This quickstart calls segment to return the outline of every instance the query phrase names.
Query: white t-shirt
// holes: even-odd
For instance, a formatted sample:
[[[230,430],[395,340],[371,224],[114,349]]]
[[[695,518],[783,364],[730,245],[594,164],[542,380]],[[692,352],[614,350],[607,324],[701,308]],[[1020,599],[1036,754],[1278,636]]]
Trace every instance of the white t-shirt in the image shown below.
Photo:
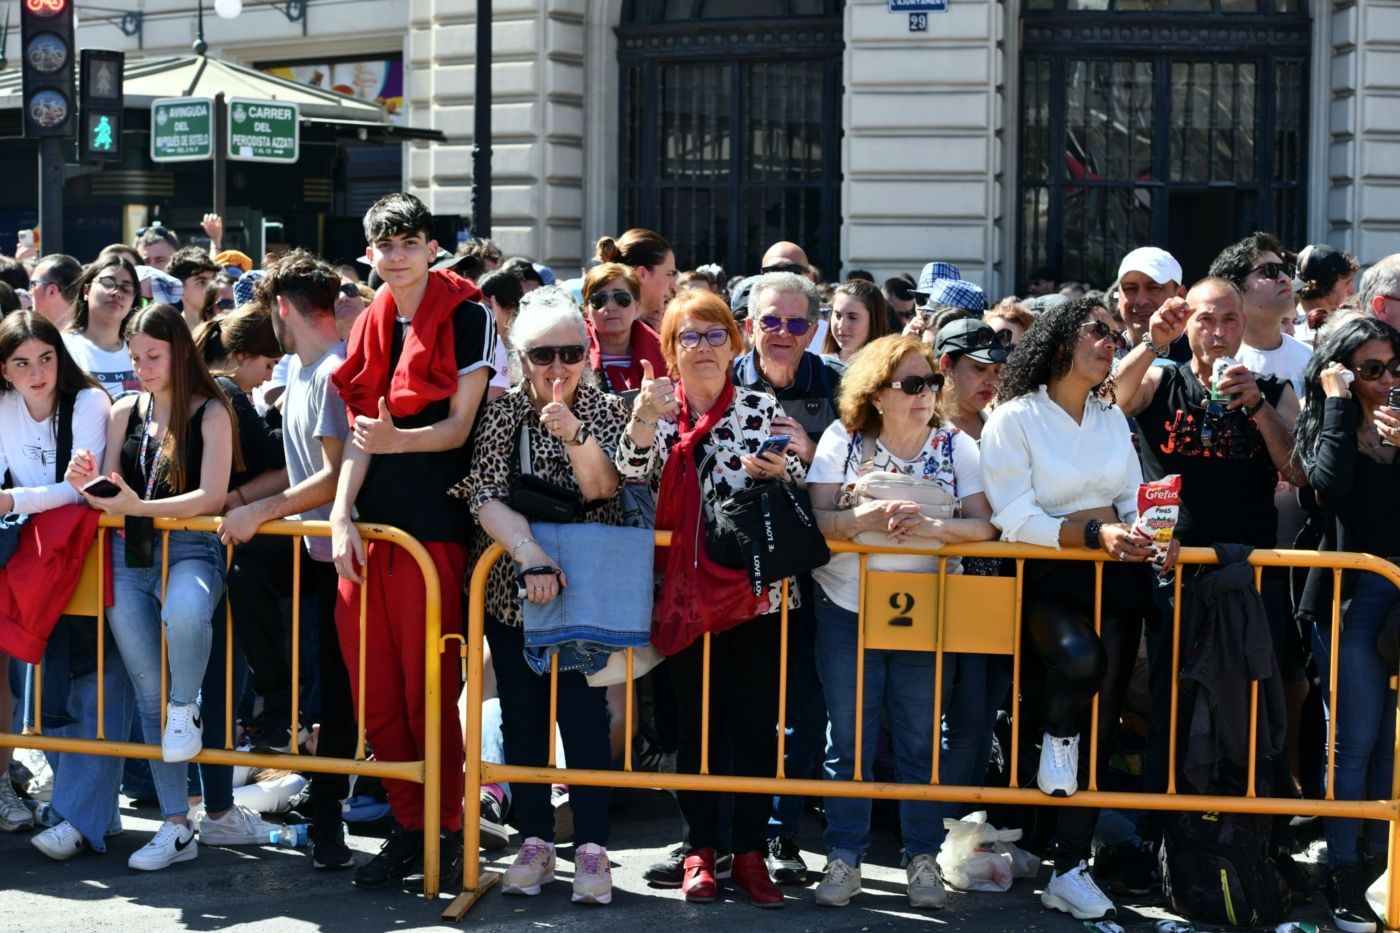
[[[1289,381],[1300,399],[1304,396],[1304,370],[1312,355],[1312,348],[1294,337],[1281,333],[1282,343],[1273,350],[1260,350],[1241,343],[1238,359],[1252,372],[1258,375],[1272,376]]]
[[[102,350],[82,333],[66,332],[63,336],[66,348],[79,367],[89,374],[106,388],[113,402],[125,396],[139,393],[140,386],[133,369],[130,353],[125,345],[115,351]]]
[[[960,499],[984,492],[977,443],[964,433],[951,427],[932,429],[920,454],[912,460],[899,459],[877,441],[871,469],[922,477]],[[859,438],[854,442],[844,426],[838,420],[830,425],[820,439],[807,476],[807,484],[846,484],[855,480],[866,456]],[[813,577],[833,602],[850,612],[859,612],[859,555],[841,553],[832,555],[828,564],[813,571]],[[881,555],[879,559],[871,558],[868,566],[882,570],[913,572],[937,572],[938,559],[931,555]],[[948,559],[948,572],[960,572],[960,561]]]
[[[511,387],[511,382],[508,361],[508,350],[503,339],[498,339],[495,346],[494,363],[495,370],[489,383],[489,388],[498,388],[507,392]]]
[[[25,514],[34,513],[84,501],[77,490],[66,481],[56,481],[57,440],[55,422],[51,417],[36,422],[30,415],[19,391],[0,391],[0,478],[8,469],[13,483],[14,512]],[[93,388],[80,390],[75,402],[72,425],[72,450],[90,450],[98,464],[102,463],[105,450],[108,415],[111,403],[105,394]]]

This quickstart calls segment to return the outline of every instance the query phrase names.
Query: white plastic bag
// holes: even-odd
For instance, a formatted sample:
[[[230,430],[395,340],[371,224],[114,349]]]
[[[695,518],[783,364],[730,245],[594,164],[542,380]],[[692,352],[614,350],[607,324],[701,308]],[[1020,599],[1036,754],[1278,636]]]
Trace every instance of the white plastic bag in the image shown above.
[[[999,830],[986,822],[986,812],[981,811],[967,815],[961,820],[945,819],[946,838],[936,858],[945,881],[952,888],[965,891],[1002,892],[1009,890],[1015,878],[1034,877],[1039,870],[1041,860],[1013,844],[1023,836],[1021,829]]]
[[[1384,919],[1388,886],[1388,868],[1367,890],[1365,896],[1367,902],[1375,913],[1378,919]]]

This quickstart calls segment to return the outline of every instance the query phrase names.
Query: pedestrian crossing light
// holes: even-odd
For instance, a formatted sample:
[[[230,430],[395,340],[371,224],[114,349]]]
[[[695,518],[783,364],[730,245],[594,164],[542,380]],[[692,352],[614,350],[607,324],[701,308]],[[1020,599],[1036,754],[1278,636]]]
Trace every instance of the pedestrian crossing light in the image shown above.
[[[84,49],[81,54],[81,118],[80,159],[85,162],[122,161],[123,93],[124,53],[115,51]]]
[[[25,137],[71,137],[75,132],[74,109],[74,11],[68,0],[21,0],[21,44],[24,133]]]

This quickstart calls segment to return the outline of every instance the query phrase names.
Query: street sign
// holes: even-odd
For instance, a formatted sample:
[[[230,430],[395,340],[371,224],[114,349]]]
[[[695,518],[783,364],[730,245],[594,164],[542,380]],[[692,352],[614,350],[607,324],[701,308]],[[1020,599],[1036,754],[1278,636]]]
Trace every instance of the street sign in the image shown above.
[[[156,161],[194,161],[211,159],[214,153],[213,114],[214,103],[211,99],[181,97],[159,99],[153,102],[151,114],[151,160]]]
[[[888,0],[888,10],[892,13],[915,13],[948,12],[948,0]]]
[[[228,101],[228,136],[227,155],[229,159],[294,164],[299,158],[299,110],[297,104],[275,101],[232,98]]]

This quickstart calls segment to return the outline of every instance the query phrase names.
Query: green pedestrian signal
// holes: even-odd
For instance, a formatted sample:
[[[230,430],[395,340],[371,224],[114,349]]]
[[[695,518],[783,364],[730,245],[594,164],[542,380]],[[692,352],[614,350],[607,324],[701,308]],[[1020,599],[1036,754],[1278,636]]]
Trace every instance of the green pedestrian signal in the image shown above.
[[[122,149],[124,93],[124,56],[123,52],[92,49],[85,49],[81,51],[80,84],[79,156],[82,162],[121,162],[123,158]]]
[[[91,146],[95,150],[101,150],[110,151],[113,147],[112,128],[109,118],[105,114],[100,116],[96,126],[93,130],[93,134]]]

